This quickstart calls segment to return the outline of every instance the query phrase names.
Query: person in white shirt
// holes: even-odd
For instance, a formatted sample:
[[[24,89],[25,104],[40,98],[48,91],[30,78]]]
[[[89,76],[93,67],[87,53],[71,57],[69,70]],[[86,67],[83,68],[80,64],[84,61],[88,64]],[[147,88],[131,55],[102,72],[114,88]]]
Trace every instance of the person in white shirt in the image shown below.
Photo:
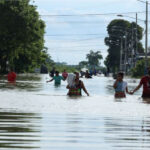
[[[131,94],[128,90],[127,82],[123,81],[124,73],[120,72],[119,72],[117,76],[117,78],[113,86],[115,90],[115,98],[125,98],[126,97],[126,93]]]

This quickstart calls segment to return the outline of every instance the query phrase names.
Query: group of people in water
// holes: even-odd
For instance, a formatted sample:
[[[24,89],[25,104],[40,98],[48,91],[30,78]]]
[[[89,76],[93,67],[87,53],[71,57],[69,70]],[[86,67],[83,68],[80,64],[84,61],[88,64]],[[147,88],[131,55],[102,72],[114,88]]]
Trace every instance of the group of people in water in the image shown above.
[[[80,76],[81,77],[83,77],[81,73],[81,76],[78,72],[70,73],[72,74],[66,72],[66,70],[63,71],[62,75],[59,75],[59,72],[53,69],[50,73],[51,79],[48,81],[46,82],[50,82],[54,81],[55,85],[57,86],[61,84],[61,80],[65,81],[66,80],[67,80],[67,84],[68,94],[70,96],[81,96],[82,94],[82,89],[89,97],[89,94],[86,89],[84,84],[83,81],[80,80]],[[150,68],[148,68],[148,74],[142,77],[140,81],[140,82],[136,88],[131,91],[128,90],[128,87],[127,82],[124,81],[124,74],[123,72],[119,72],[117,75],[117,77],[116,81],[115,81],[113,86],[115,91],[115,98],[124,98],[126,97],[126,93],[131,95],[133,94],[143,86],[143,90],[142,97],[145,98],[150,98]],[[7,80],[10,82],[14,82],[15,81],[17,76],[15,72],[12,70],[11,69],[7,76]],[[87,70],[84,75],[85,75],[85,78],[91,78]]]
[[[126,93],[132,95],[143,86],[143,92],[142,97],[145,98],[150,98],[150,67],[148,70],[148,75],[143,76],[141,79],[139,84],[134,90],[130,91],[129,92],[127,82],[124,81],[124,74],[123,72],[119,72],[117,75],[117,77],[116,81],[115,81],[113,86],[115,91],[115,98],[124,98],[126,97]],[[64,72],[63,71],[62,76],[60,76],[58,71],[54,71],[56,72],[54,74],[52,70],[50,73],[50,77],[51,75],[52,79],[46,82],[52,82],[53,80],[55,81],[55,85],[59,85],[61,84],[61,80],[67,80],[67,84],[68,83],[66,88],[69,90],[68,93],[69,96],[75,96],[82,95],[82,89],[89,97],[89,94],[86,89],[84,85],[83,81],[80,80],[80,77],[82,77],[82,73],[81,76],[80,76],[78,72],[77,72],[70,74],[67,73],[65,69]],[[85,78],[91,78],[87,70],[84,75],[85,75]],[[54,75],[55,74],[57,75]]]
[[[119,72],[117,76],[117,78],[113,86],[115,90],[115,97],[118,98],[122,98],[126,97],[126,93],[133,95],[133,94],[143,86],[143,90],[142,97],[145,98],[150,98],[150,68],[148,68],[148,74],[142,77],[139,84],[138,85],[134,90],[130,91],[129,92],[127,82],[123,81],[124,75],[122,72]]]
[[[60,73],[57,71],[55,71],[55,75],[53,77],[52,74],[53,75],[51,71],[50,74],[51,78],[52,76],[52,79],[46,82],[50,82],[54,81],[55,86],[59,86],[61,84],[61,80],[65,80],[63,81],[67,80],[67,84],[68,83],[66,88],[68,89],[68,94],[66,95],[73,96],[81,96],[82,94],[82,89],[87,95],[88,97],[89,95],[89,94],[86,89],[84,85],[83,81],[80,80],[80,77],[78,72],[73,72],[75,73],[69,74],[67,73],[65,69],[64,72],[63,71],[62,76],[58,74]]]

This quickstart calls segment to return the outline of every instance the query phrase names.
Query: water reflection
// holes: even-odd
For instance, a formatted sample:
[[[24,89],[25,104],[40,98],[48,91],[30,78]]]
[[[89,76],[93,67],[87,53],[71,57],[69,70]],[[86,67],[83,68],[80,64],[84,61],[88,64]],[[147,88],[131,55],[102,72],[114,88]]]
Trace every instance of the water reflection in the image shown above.
[[[96,115],[70,114],[38,114],[32,113],[0,112],[0,148],[11,149],[32,149],[39,150],[37,149],[46,150],[52,149],[55,150],[59,150],[57,149],[65,150],[69,148],[69,150],[76,150],[74,149],[82,150],[90,150],[94,148],[94,150],[104,149],[113,150],[126,150],[137,149],[148,150],[150,147],[150,118],[131,118],[123,117],[125,118],[109,117],[105,117],[100,115]]]
[[[118,118],[114,119],[110,118],[109,119],[105,119],[105,142],[109,143],[109,145],[117,150],[121,150],[140,149],[145,150],[150,148],[150,122],[148,118],[147,117],[146,121],[141,118],[141,119],[125,118],[127,119]],[[146,123],[146,124],[144,123],[145,121]]]
[[[40,141],[39,139],[40,137],[40,129],[41,127],[39,123],[41,119],[40,115],[37,116],[36,114],[32,113],[24,113],[6,112],[0,112],[0,148],[5,148],[10,149],[14,148],[23,149],[33,149],[40,148],[36,143]]]
[[[16,82],[11,83],[13,82],[1,82],[0,84],[0,88],[3,90],[10,90],[14,89],[19,90],[34,91],[40,91],[41,90],[40,85],[41,87],[41,83],[30,83]]]
[[[53,83],[46,84],[46,81],[49,75],[40,75],[26,76],[24,75],[17,80],[16,84],[10,84],[4,80],[0,80],[0,149],[4,149],[9,150],[13,149],[18,150],[24,149],[25,150],[31,149],[40,150],[95,150],[128,150],[135,149],[148,150],[150,147],[150,115],[149,111],[150,109],[149,100],[142,100],[141,95],[141,91],[137,92],[134,96],[127,95],[127,98],[121,99],[115,99],[113,95],[114,91],[112,85],[114,81],[112,78],[96,77],[90,80],[82,79],[91,96],[89,97],[83,95],[82,97],[70,97],[66,96],[67,92],[66,87],[66,82],[62,82],[62,86],[55,87]],[[137,84],[139,80],[126,79],[129,84],[129,89],[133,89]]]
[[[18,75],[17,77],[17,81],[15,82],[9,82],[7,81],[5,76],[2,76],[0,79],[0,89],[5,90],[13,90],[11,89],[20,90],[34,91],[38,91],[42,89],[43,84],[41,83],[42,79],[41,76],[42,78],[42,76],[35,74],[21,74],[23,75]]]
[[[40,148],[45,149],[50,149],[57,150],[57,149],[66,150],[69,146],[69,150],[75,150],[73,149],[84,150],[90,150],[94,148],[96,150],[102,149],[115,150],[123,150],[140,149],[145,150],[150,148],[150,139],[149,135],[150,123],[146,117],[147,121],[143,121],[142,117],[138,119],[130,118],[124,118],[106,117],[90,115],[75,114],[71,114],[69,115],[62,115],[48,116],[44,119],[46,119],[45,124],[43,128],[43,132],[48,134],[43,134],[49,139],[50,137],[51,141],[50,139],[49,141],[49,145],[46,140],[41,141],[47,145],[45,147],[44,145]]]

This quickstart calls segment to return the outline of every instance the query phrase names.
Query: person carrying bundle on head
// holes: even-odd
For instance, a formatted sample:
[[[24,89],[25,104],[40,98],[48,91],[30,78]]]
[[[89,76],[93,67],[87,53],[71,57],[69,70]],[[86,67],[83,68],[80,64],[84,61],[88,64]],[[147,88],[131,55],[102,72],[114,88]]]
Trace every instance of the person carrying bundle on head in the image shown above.
[[[86,89],[82,81],[80,80],[79,79],[79,74],[77,73],[73,74],[69,74],[67,79],[68,85],[67,84],[67,89],[69,89],[68,95],[71,96],[82,96],[82,94],[81,90],[83,89],[84,91],[87,95],[88,97],[89,95],[89,94]]]

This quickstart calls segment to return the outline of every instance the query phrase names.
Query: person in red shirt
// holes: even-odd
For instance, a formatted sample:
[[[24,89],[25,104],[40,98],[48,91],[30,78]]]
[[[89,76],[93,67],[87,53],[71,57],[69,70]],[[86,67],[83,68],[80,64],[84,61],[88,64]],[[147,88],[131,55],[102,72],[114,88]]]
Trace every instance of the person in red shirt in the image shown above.
[[[63,78],[66,80],[68,76],[68,74],[64,68],[64,72],[62,74]]]
[[[150,67],[148,70],[148,75],[142,77],[140,82],[138,86],[130,93],[133,94],[138,90],[142,87],[140,86],[143,86],[143,90],[142,97],[145,98],[150,98]]]
[[[16,73],[11,70],[8,74],[7,77],[7,78],[9,82],[13,82],[16,81]]]

